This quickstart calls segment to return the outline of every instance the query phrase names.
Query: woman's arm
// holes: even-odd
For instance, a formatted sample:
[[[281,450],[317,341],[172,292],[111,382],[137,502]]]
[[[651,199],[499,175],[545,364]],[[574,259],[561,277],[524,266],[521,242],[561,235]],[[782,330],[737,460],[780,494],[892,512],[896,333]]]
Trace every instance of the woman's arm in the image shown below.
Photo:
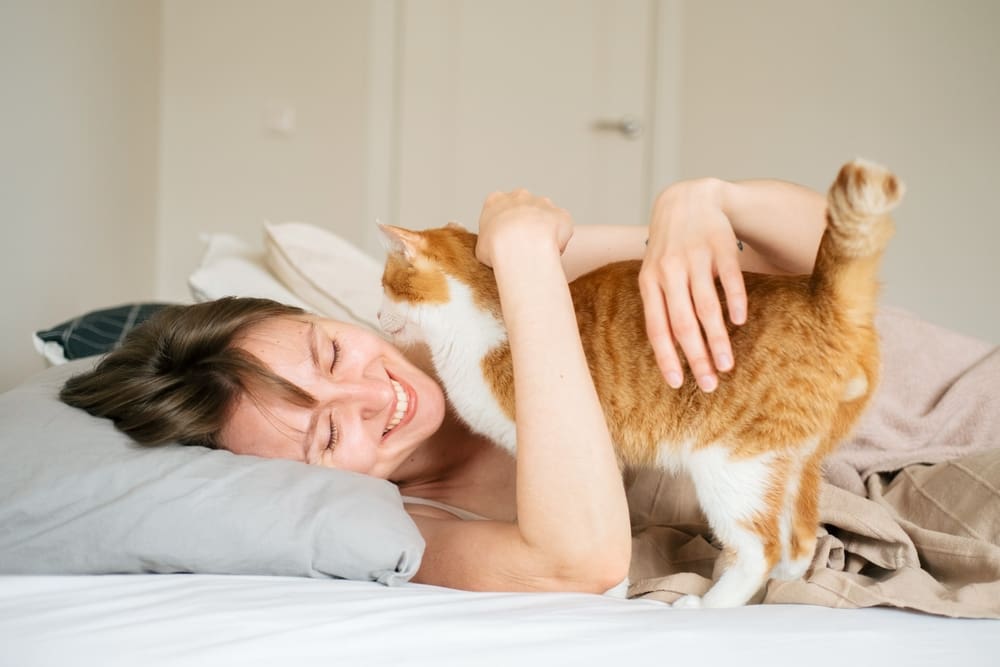
[[[746,298],[741,271],[768,273],[810,273],[825,225],[826,200],[821,194],[799,185],[773,180],[727,182],[712,177],[674,183],[657,196],[649,227],[588,226],[578,228],[562,259],[570,279],[613,260],[644,258],[639,282],[645,309],[647,331],[662,372],[670,385],[678,388],[683,380],[677,348],[679,344],[701,389],[711,392],[717,385],[716,370],[730,370],[734,362],[715,283],[717,277],[724,288],[731,322],[742,325],[746,312]]]
[[[826,199],[824,195],[803,186],[778,180],[752,180],[733,182],[708,179],[709,188],[718,187],[722,210],[730,222],[738,238],[745,243],[772,273],[804,274],[812,271],[819,243],[826,225]]]
[[[489,197],[482,212],[477,256],[495,269],[513,362],[517,437],[516,523],[485,521],[464,522],[415,516],[428,545],[417,580],[464,588],[495,590],[578,590],[602,592],[624,579],[629,567],[631,540],[627,504],[610,436],[584,355],[560,254],[573,229],[568,213],[523,191]]]
[[[821,194],[799,185],[775,180],[753,180],[730,182],[709,178],[677,183],[670,187],[689,190],[686,196],[703,198],[709,205],[719,207],[731,226],[735,237],[743,242],[743,251],[737,256],[742,270],[765,273],[807,273],[811,271],[820,237],[825,226],[826,200]],[[570,280],[610,262],[631,259],[642,259],[646,253],[651,227],[634,225],[578,225],[563,255],[563,266]],[[677,216],[679,208],[675,199],[668,214]],[[667,197],[665,189],[659,198]],[[654,219],[651,225],[662,221]]]

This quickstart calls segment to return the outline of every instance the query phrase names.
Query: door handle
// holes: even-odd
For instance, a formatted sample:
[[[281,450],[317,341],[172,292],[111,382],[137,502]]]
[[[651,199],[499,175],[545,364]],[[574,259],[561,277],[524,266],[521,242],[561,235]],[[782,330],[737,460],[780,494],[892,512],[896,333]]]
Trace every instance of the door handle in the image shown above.
[[[642,134],[642,124],[638,119],[627,114],[619,119],[598,119],[592,124],[592,128],[597,131],[604,132],[617,132],[629,139],[636,139]]]

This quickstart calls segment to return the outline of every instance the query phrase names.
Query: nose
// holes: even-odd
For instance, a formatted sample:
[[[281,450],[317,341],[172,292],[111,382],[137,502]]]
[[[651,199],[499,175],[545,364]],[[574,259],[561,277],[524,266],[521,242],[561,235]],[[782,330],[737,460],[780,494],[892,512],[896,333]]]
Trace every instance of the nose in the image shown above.
[[[343,410],[357,409],[362,419],[368,419],[384,413],[386,409],[395,407],[396,394],[387,376],[376,378],[362,376],[354,378],[341,378],[325,383],[319,391],[313,393],[317,400],[323,403],[333,403]]]

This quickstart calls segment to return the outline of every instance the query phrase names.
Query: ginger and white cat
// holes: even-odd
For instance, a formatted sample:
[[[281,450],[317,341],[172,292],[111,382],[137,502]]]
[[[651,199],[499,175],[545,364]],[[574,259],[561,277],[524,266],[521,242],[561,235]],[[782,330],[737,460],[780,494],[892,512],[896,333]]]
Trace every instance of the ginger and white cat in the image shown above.
[[[806,572],[815,550],[822,460],[852,428],[877,384],[879,369],[878,339],[874,326],[879,260],[894,228],[888,213],[902,197],[902,187],[891,173],[877,166],[857,160],[844,166],[829,191],[827,222],[812,275],[784,276],[744,273],[749,311],[744,326],[727,325],[736,364],[710,395],[702,392],[692,380],[674,390],[664,381],[646,336],[638,280],[639,260],[609,264],[571,282],[570,287],[585,352],[621,466],[647,466],[686,471],[693,480],[701,506],[723,551],[723,571],[703,598],[685,596],[674,605],[719,607],[744,605],[769,578],[797,579]],[[391,247],[383,275],[384,301],[379,323],[401,343],[425,342],[452,405],[469,426],[514,454],[516,444],[512,363],[493,271],[475,259],[476,235],[455,225],[418,232],[383,226]]]

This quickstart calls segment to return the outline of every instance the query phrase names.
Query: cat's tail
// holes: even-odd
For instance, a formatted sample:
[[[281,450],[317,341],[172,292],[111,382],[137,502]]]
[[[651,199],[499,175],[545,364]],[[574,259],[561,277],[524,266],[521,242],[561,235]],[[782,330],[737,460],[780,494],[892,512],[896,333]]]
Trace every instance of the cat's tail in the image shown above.
[[[813,277],[813,289],[818,292],[826,292],[837,300],[845,313],[861,322],[870,322],[875,308],[878,289],[879,260],[894,231],[894,223],[889,213],[901,200],[904,190],[902,183],[884,167],[860,159],[844,164],[828,193],[827,226],[819,247]]]

